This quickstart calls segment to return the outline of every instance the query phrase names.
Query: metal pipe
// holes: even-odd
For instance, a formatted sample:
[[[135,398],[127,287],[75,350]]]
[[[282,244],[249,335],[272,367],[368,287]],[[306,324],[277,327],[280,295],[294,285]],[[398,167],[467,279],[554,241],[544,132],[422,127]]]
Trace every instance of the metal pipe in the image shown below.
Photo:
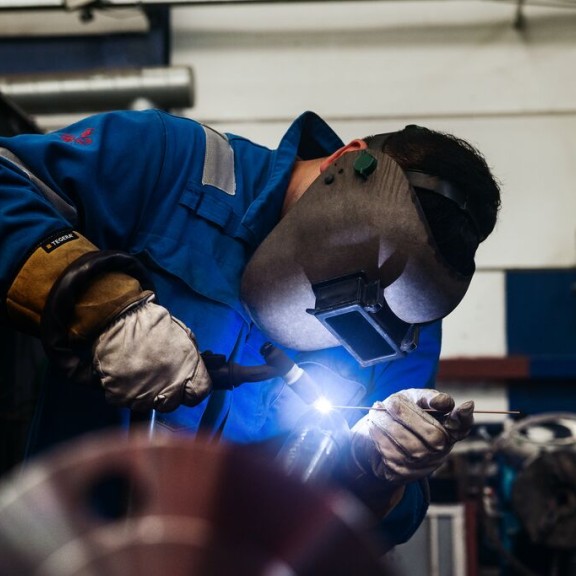
[[[131,109],[143,100],[149,102],[152,106],[164,109],[193,107],[194,101],[194,80],[192,68],[184,66],[110,70],[85,74],[74,73],[54,74],[19,75],[0,77],[0,91],[29,114],[49,114],[95,112],[119,109]]]
[[[276,461],[282,470],[288,475],[307,483],[320,483],[328,481],[332,474],[338,467],[350,441],[350,429],[345,419],[337,413],[323,414],[312,408],[296,424],[276,456]]]
[[[0,10],[27,10],[50,9],[64,10],[85,9],[103,9],[165,5],[176,6],[196,6],[258,4],[302,4],[314,2],[328,2],[333,3],[337,1],[348,2],[352,0],[107,0],[104,4],[98,0],[0,0]],[[570,0],[529,0],[522,3],[526,5],[557,8],[574,8],[574,2]],[[509,4],[517,4],[519,0],[490,0],[494,3]],[[387,1],[385,0],[373,0],[377,1]]]

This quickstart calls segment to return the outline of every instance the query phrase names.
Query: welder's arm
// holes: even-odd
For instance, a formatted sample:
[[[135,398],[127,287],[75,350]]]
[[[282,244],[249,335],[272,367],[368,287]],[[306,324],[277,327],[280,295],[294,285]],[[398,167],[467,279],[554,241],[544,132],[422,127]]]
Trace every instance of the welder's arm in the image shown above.
[[[393,394],[382,402],[376,402],[372,411],[356,423],[352,429],[351,449],[346,467],[352,490],[370,507],[378,514],[384,515],[400,501],[406,484],[426,478],[445,461],[454,444],[468,435],[472,427],[474,404],[470,401],[456,407],[452,396],[430,389],[407,389]],[[424,409],[432,409],[445,416],[440,419]]]
[[[160,411],[171,411],[181,404],[194,405],[200,402],[210,391],[210,380],[199,353],[192,332],[162,307],[154,303],[154,295],[151,291],[143,290],[136,279],[122,272],[104,272],[95,277],[79,295],[74,305],[74,315],[69,329],[70,341],[89,346],[94,376],[103,386],[107,399],[113,404],[140,410],[155,408]],[[80,258],[97,252],[97,248],[77,232],[69,231],[40,245],[23,264],[8,291],[6,302],[8,316],[14,328],[40,336],[42,315],[53,288],[69,271]]]

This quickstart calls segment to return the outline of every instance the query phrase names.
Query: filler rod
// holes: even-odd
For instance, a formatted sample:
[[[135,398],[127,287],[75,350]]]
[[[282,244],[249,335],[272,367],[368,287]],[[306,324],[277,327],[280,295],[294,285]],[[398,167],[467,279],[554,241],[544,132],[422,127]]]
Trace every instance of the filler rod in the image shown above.
[[[335,405],[330,406],[334,409],[364,410],[371,411],[371,410],[378,411],[385,411],[385,408],[372,407],[366,406],[355,406]],[[473,410],[475,414],[521,414],[521,412],[516,410],[506,411],[477,410]],[[441,411],[434,409],[423,409],[424,411],[429,412],[434,412],[436,413]]]

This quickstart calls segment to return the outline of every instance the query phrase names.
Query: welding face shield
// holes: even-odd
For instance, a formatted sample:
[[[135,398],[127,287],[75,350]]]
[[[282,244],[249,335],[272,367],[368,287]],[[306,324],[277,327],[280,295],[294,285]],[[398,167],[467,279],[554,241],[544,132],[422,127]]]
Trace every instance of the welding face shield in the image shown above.
[[[284,346],[303,351],[320,349],[342,345],[364,366],[404,356],[416,346],[418,326],[444,317],[458,305],[468,288],[472,275],[462,275],[452,268],[439,253],[409,177],[417,181],[415,186],[428,188],[449,198],[453,191],[448,183],[420,173],[404,173],[397,163],[381,151],[371,149],[344,153],[319,176],[256,250],[244,272],[241,285],[241,297],[252,319],[268,338]]]

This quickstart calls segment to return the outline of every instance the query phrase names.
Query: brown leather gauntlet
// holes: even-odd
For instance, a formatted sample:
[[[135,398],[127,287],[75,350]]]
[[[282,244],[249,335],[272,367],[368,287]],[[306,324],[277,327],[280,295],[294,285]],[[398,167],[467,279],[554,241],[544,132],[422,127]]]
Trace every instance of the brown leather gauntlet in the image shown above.
[[[91,242],[77,232],[68,231],[49,238],[38,247],[22,266],[9,289],[6,302],[8,317],[16,329],[38,336],[42,314],[51,288],[70,264],[85,253],[99,251]],[[96,277],[80,295],[75,305],[74,316],[70,329],[70,339],[81,341],[89,339],[96,334],[116,315],[123,309],[143,296],[142,288],[137,280],[125,274],[117,272],[108,272]]]

